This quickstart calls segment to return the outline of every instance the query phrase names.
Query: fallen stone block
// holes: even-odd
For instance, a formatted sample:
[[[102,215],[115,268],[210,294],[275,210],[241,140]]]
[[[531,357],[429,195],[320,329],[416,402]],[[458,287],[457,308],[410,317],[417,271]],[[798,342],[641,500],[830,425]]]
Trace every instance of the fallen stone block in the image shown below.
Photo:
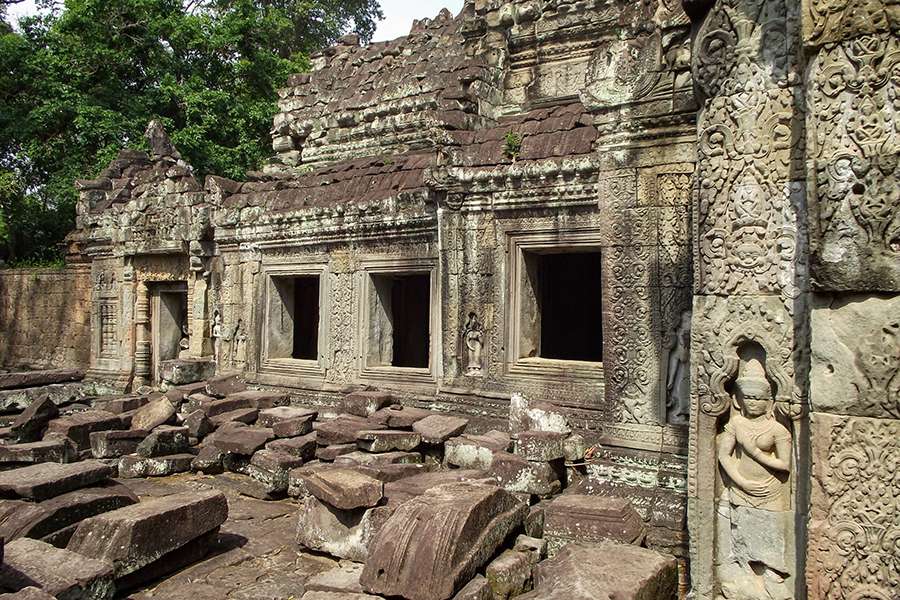
[[[55,600],[54,597],[36,587],[29,586],[14,593],[4,593],[0,594],[0,600]]]
[[[112,473],[112,469],[99,461],[90,460],[71,464],[43,463],[6,471],[0,472],[0,498],[26,498],[39,502],[72,491],[100,483],[108,479]]]
[[[372,507],[376,506],[383,496],[383,483],[352,469],[336,467],[328,470],[321,470],[301,475],[305,480],[305,486],[311,495],[333,507],[345,510]]]
[[[276,437],[285,438],[306,435],[313,431],[313,422],[318,414],[315,413],[305,417],[297,417],[285,420],[277,421],[271,426]]]
[[[198,439],[202,439],[214,431],[215,427],[203,411],[198,409],[192,412],[186,416],[183,423],[188,429],[189,436]]]
[[[520,394],[513,394],[510,400],[509,425],[510,434],[516,434],[526,431],[550,431],[568,434],[572,431],[562,409],[550,403],[541,401],[530,401]]]
[[[534,572],[534,590],[517,598],[521,600],[593,600],[597,598],[613,598],[624,600],[673,600],[677,598],[678,578],[675,558],[641,547],[610,542],[596,544],[577,542],[566,545],[556,556],[537,565]]]
[[[222,398],[230,394],[246,391],[247,387],[245,383],[241,382],[235,374],[224,374],[212,378],[208,380],[205,389],[207,394],[211,396]]]
[[[529,508],[529,512],[526,517],[524,526],[526,535],[535,538],[543,538],[543,534],[545,511],[547,500],[543,500],[533,505]]]
[[[401,596],[409,600],[448,600],[486,564],[507,536],[522,523],[528,508],[511,494],[495,486],[476,483],[457,483],[439,486],[399,506],[378,532],[371,544],[361,580],[362,586],[367,592],[386,596]]]
[[[177,409],[167,397],[163,396],[151,401],[136,411],[131,419],[130,428],[136,430],[147,431],[151,431],[158,426],[172,422],[175,418]]]
[[[222,473],[224,469],[223,460],[226,453],[220,450],[210,443],[207,443],[201,446],[198,453],[191,462],[191,470],[195,472],[202,472],[206,474],[215,474]]]
[[[85,399],[86,394],[82,383],[63,383],[37,387],[5,390],[0,390],[0,413],[22,412],[33,403],[48,397],[55,405],[60,406],[68,405]]]
[[[133,572],[118,578],[116,582],[117,592],[122,592],[157,581],[168,574],[178,571],[205,558],[219,537],[219,526],[197,537],[178,548],[165,554],[151,563]]]
[[[327,446],[319,446],[316,450],[315,455],[318,460],[329,462],[333,462],[339,457],[348,454],[356,452],[358,448],[355,443],[349,443],[345,444],[335,444]],[[318,432],[314,433],[318,436]]]
[[[564,443],[564,448],[565,458],[567,462],[579,462],[583,461],[588,449],[587,443],[583,436],[579,434],[571,434],[566,439]]]
[[[414,452],[406,452],[398,451],[378,453],[369,453],[361,451],[354,451],[337,457],[334,461],[336,465],[347,464],[374,465],[401,464],[414,464],[421,463],[423,459],[421,454]]]
[[[429,466],[421,463],[397,463],[395,464],[372,464],[364,465],[354,464],[354,469],[361,473],[383,482],[386,483],[392,482],[426,473],[430,471]]]
[[[114,598],[115,591],[112,566],[109,562],[92,558],[70,551],[57,548],[40,541],[27,538],[20,538],[5,545],[3,563],[0,567],[0,579],[5,587],[15,589],[30,587],[37,587],[59,600],[105,600]]]
[[[238,409],[222,413],[210,417],[210,422],[214,428],[219,428],[228,423],[238,422],[249,425],[256,423],[258,416],[258,410],[251,407]]]
[[[510,436],[504,432],[491,431],[483,435],[464,434],[447,440],[444,446],[444,460],[447,464],[464,469],[480,469],[485,470],[490,468],[495,453],[508,451],[510,444]]]
[[[185,426],[176,426],[162,425],[153,430],[136,448],[136,455],[147,458],[168,455],[179,454],[187,452],[189,445],[188,439],[189,435],[189,429]]]
[[[266,448],[270,450],[291,455],[304,461],[308,461],[314,459],[317,447],[316,438],[316,434],[308,434],[300,437],[276,439],[267,443]]]
[[[29,464],[36,464],[44,462],[66,463],[75,458],[74,447],[64,438],[49,438],[46,440],[27,443],[4,445],[0,445],[0,464],[4,465]]]
[[[371,415],[371,420],[386,426],[391,429],[409,429],[417,422],[429,416],[437,414],[428,410],[411,407],[406,407],[399,405],[393,405],[381,409]]]
[[[217,528],[227,519],[228,505],[224,494],[217,491],[195,490],[154,499],[89,518],[80,524],[68,545],[69,550],[112,563],[116,579],[135,572],[195,539]]]
[[[429,472],[385,484],[384,491],[384,496],[388,504],[397,506],[411,499],[422,495],[431,489],[445,484],[476,481],[484,482],[487,476],[484,471],[475,470],[455,469],[457,470]]]
[[[168,476],[177,473],[190,471],[195,458],[193,454],[183,453],[174,455],[151,457],[145,457],[135,454],[120,457],[118,465],[119,477],[124,479],[133,478],[158,477]]]
[[[462,418],[445,415],[431,415],[413,424],[413,431],[421,434],[423,442],[430,444],[442,444],[451,438],[459,435],[463,433],[468,424],[468,420]]]
[[[343,510],[327,504],[312,496],[304,496],[300,507],[297,532],[297,541],[300,546],[308,549],[359,562],[365,561],[369,551],[369,547],[375,535],[390,515],[391,510],[384,507]]]
[[[349,414],[364,417],[368,417],[372,415],[377,411],[396,402],[390,394],[386,392],[374,391],[360,391],[347,394],[341,402],[342,412]]]
[[[528,553],[512,550],[506,550],[485,568],[485,575],[494,600],[505,600],[522,594],[531,589],[532,585],[532,571],[534,563]]]
[[[206,394],[201,391],[187,395],[181,407],[182,411],[189,413],[199,410],[203,410],[204,414],[207,412],[203,409],[218,399],[218,398]]]
[[[492,592],[487,580],[484,575],[477,575],[454,596],[452,600],[493,600]]]
[[[228,394],[225,399],[234,402],[246,402],[249,406],[259,410],[268,409],[289,404],[290,402],[290,397],[287,393],[268,390],[247,390],[239,392]]]
[[[76,369],[49,369],[45,370],[20,371],[5,373],[0,373],[0,390],[36,387],[83,380],[84,376],[84,372]]]
[[[326,463],[312,463],[301,467],[292,469],[289,473],[288,486],[288,496],[299,498],[312,495],[306,487],[306,480],[305,475],[312,474],[321,470],[331,470],[333,466]],[[2,518],[2,513],[0,513],[0,518]]]
[[[377,453],[395,451],[411,451],[421,444],[422,438],[420,433],[397,430],[365,430],[359,432],[357,436],[357,444],[359,448],[368,452],[373,452]]]
[[[101,410],[115,414],[120,415],[127,412],[134,411],[149,403],[150,399],[148,396],[135,395],[120,397],[103,397],[94,400],[92,404],[94,409]]]
[[[222,399],[214,399],[208,402],[202,402],[198,408],[204,411],[210,419],[214,419],[216,416],[243,410],[253,410],[256,418],[258,414],[258,409],[249,398],[237,397],[230,396]]]
[[[94,458],[117,458],[129,454],[134,453],[139,445],[147,435],[147,431],[131,430],[109,430],[90,433],[90,438],[91,452]]]
[[[359,581],[363,568],[362,564],[344,560],[336,567],[312,576],[305,584],[305,589],[309,591],[317,591],[361,594],[364,593]]]
[[[11,438],[20,443],[33,442],[39,440],[50,421],[59,416],[59,409],[48,396],[34,402],[18,415],[10,426]]]
[[[514,453],[529,461],[548,462],[565,459],[565,441],[568,436],[564,433],[549,431],[525,431],[517,434],[515,441],[515,449]]]
[[[41,539],[78,523],[86,518],[139,502],[137,496],[125,486],[114,482],[109,482],[101,486],[85,488],[57,496],[43,502],[31,503],[24,503],[0,520],[0,538],[11,540],[21,537]]]
[[[161,379],[169,384],[177,386],[196,382],[204,380],[214,375],[216,368],[214,360],[194,358],[188,358],[186,359],[177,359],[159,362],[160,375]]]
[[[248,457],[261,448],[269,441],[273,439],[274,435],[271,429],[244,427],[225,432],[217,432],[215,438],[212,442],[218,449],[229,453],[243,455]]]
[[[385,426],[365,418],[349,415],[341,415],[330,421],[316,423],[317,440],[320,445],[352,444],[355,446],[357,437],[360,431],[385,429]]]
[[[311,591],[307,591],[301,598],[300,600],[383,600],[379,597],[366,594],[343,592]]]
[[[119,416],[103,411],[90,410],[83,412],[75,413],[52,420],[48,425],[46,432],[47,437],[54,434],[64,437],[70,440],[78,452],[90,450],[90,434],[97,431],[122,429],[122,423]]]
[[[547,504],[545,511],[543,533],[548,545],[548,554],[552,556],[567,543],[575,541],[596,542],[607,540],[628,544],[640,544],[645,535],[645,527],[643,521],[628,499],[614,497],[577,494],[565,494],[554,499]]]
[[[260,450],[253,455],[247,468],[247,474],[257,481],[265,485],[269,494],[287,494],[290,471],[303,465],[303,459],[289,454],[268,450]]]
[[[265,408],[259,411],[259,415],[258,422],[260,426],[273,428],[278,423],[297,420],[308,424],[309,429],[294,435],[303,435],[310,432],[312,423],[318,415],[317,411],[291,406],[276,406],[272,408]],[[290,437],[288,436],[278,436],[281,437]]]
[[[557,493],[561,490],[565,472],[564,464],[562,459],[552,462],[537,462],[529,461],[517,455],[504,452],[497,452],[494,457],[490,470],[491,476],[497,481],[499,485],[508,491],[545,497]]]

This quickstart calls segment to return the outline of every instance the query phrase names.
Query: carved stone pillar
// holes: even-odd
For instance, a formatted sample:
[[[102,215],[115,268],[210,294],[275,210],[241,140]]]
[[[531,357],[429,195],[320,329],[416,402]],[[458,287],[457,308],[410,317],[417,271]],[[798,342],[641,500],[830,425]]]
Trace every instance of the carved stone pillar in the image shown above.
[[[698,159],[694,185],[694,260],[695,270],[691,354],[691,406],[688,493],[693,595],[698,599],[736,599],[779,600],[804,597],[802,557],[805,496],[804,409],[807,377],[804,130],[798,5],[792,0],[717,0],[704,15],[696,1],[693,76],[701,107],[698,116]]]
[[[146,284],[142,281],[137,284],[134,321],[135,325],[135,357],[134,380],[133,389],[145,385],[149,385],[151,372],[151,338],[150,305],[149,291]]]
[[[210,321],[208,295],[208,279],[198,272],[192,286],[192,316],[190,343],[190,353],[192,357],[200,357],[209,355],[212,351],[212,344],[210,336]]]

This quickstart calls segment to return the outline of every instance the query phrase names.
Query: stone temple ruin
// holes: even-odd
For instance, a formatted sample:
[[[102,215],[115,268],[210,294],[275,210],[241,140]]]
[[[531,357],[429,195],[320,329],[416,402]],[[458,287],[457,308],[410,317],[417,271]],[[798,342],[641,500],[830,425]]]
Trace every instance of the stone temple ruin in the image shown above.
[[[77,182],[81,197],[64,273],[0,273],[0,409],[4,416],[0,454],[0,598],[218,598],[332,600],[564,600],[598,598],[748,600],[891,600],[900,597],[900,479],[900,199],[898,193],[900,6],[892,0],[469,0],[456,18],[444,11],[397,40],[363,46],[348,35],[282,89],[272,131],[274,158],[245,181],[196,177],[157,122],[148,126],[149,152],[123,151],[97,179]]]

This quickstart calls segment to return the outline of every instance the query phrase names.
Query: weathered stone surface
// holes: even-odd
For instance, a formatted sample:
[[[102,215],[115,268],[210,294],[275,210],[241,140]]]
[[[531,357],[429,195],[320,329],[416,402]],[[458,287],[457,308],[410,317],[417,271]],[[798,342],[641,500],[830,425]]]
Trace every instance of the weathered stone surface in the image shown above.
[[[526,431],[550,431],[568,434],[571,430],[562,409],[546,402],[536,401],[530,401],[520,394],[513,394],[510,400],[509,427],[510,433],[517,434]]]
[[[241,408],[217,414],[209,418],[213,428],[219,428],[228,423],[238,422],[249,425],[256,423],[258,416],[258,409],[250,407],[246,408]]]
[[[299,513],[297,533],[297,541],[302,547],[359,562],[365,561],[369,553],[369,548],[375,535],[391,514],[391,510],[385,507],[363,508],[344,510],[325,503],[311,495],[304,496]]]
[[[104,560],[112,563],[116,578],[132,573],[221,525],[228,516],[228,504],[222,492],[197,490],[153,499],[90,518],[80,524],[68,546],[69,550]]]
[[[504,452],[496,452],[494,456],[490,470],[491,476],[507,491],[545,496],[559,492],[561,488],[561,478],[564,478],[565,470],[561,459],[550,463],[529,461],[517,455]]]
[[[70,442],[64,438],[49,438],[42,441],[18,444],[0,445],[0,464],[35,464],[45,462],[65,463],[73,459],[74,452]]]
[[[59,416],[59,408],[47,397],[34,402],[18,415],[11,425],[10,430],[12,438],[20,443],[31,442],[39,440],[48,423]]]
[[[205,412],[210,419],[214,419],[218,416],[239,411],[254,411],[254,418],[258,413],[258,409],[251,398],[236,394],[220,399],[214,399],[210,401],[205,401],[200,403],[199,408]]]
[[[522,594],[530,589],[532,585],[532,570],[534,563],[528,553],[511,550],[506,550],[485,568],[485,576],[494,599],[499,600],[505,600]]]
[[[363,588],[371,593],[392,596],[402,596],[410,600],[446,600],[452,597],[491,557],[509,533],[521,524],[528,509],[511,494],[493,486],[475,483],[456,483],[433,488],[424,494],[401,505],[381,528],[372,543],[361,581]]]
[[[504,452],[508,450],[511,442],[509,435],[504,432],[491,431],[483,435],[466,434],[447,440],[444,446],[444,459],[447,464],[464,469],[478,469],[487,470],[493,462],[493,457],[496,452]]]
[[[85,488],[63,494],[42,502],[32,503],[25,503],[8,515],[0,519],[0,538],[11,540],[20,537],[41,539],[94,515],[137,503],[139,499],[126,486],[111,482],[101,486]]]
[[[434,412],[428,410],[411,407],[406,407],[399,405],[392,405],[381,409],[372,414],[371,419],[391,429],[409,429],[418,421],[435,414]]]
[[[136,448],[136,454],[145,458],[183,453],[187,452],[189,445],[188,441],[189,433],[187,426],[175,426],[161,425],[153,430]]]
[[[177,571],[203,559],[214,547],[219,537],[219,527],[197,537],[180,547],[165,554],[151,563],[133,572],[118,578],[115,583],[118,592],[126,591],[141,586],[150,584],[171,573]]]
[[[419,433],[395,430],[377,430],[375,431],[359,431],[357,438],[357,444],[359,448],[369,452],[387,452],[395,450],[404,451],[410,451],[416,448],[421,442],[421,436]]]
[[[396,506],[425,493],[429,490],[441,485],[470,481],[485,481],[487,476],[484,471],[474,470],[456,469],[458,470],[430,472],[388,483],[384,486],[384,496],[389,504]]]
[[[191,470],[208,474],[214,474],[223,472],[223,461],[225,454],[211,443],[206,443],[201,446],[197,455],[191,462]]]
[[[112,474],[112,469],[99,461],[91,460],[69,464],[43,463],[7,471],[0,472],[0,497],[19,497],[39,501],[45,500],[62,494],[105,481]]]
[[[353,469],[335,467],[328,470],[322,470],[302,475],[305,479],[305,487],[313,496],[333,507],[344,510],[372,507],[376,506],[383,496],[383,483]]]
[[[305,460],[290,454],[264,449],[254,453],[247,468],[247,474],[254,479],[265,485],[270,494],[285,494],[288,489],[290,471],[302,465]]]
[[[368,417],[372,415],[377,411],[396,402],[390,393],[377,391],[358,391],[346,395],[342,400],[341,405],[343,412],[352,415],[363,417]]]
[[[440,444],[455,436],[462,434],[468,424],[468,420],[462,418],[445,415],[431,415],[413,423],[413,430],[421,435],[424,442],[431,444]]]
[[[420,463],[371,464],[362,465],[357,463],[352,467],[356,470],[362,473],[385,483],[394,482],[403,479],[423,474],[430,471],[430,466]]]
[[[212,432],[215,428],[204,412],[198,409],[192,412],[186,416],[183,423],[188,429],[189,436],[198,439],[202,439]]]
[[[355,451],[338,456],[334,461],[336,465],[352,463],[352,464],[369,465],[408,464],[422,463],[422,455],[415,452],[407,452],[397,451],[377,453],[372,453],[360,451]]]
[[[524,431],[516,435],[514,453],[530,461],[550,462],[565,458],[565,442],[567,434],[558,432],[546,431]]]
[[[151,401],[137,410],[132,418],[130,428],[136,430],[151,431],[158,426],[168,423],[174,419],[176,414],[176,408],[168,398],[164,396]]]
[[[292,421],[297,420],[309,423],[310,429],[294,435],[302,435],[311,432],[311,423],[317,416],[317,411],[293,406],[277,406],[270,408],[260,409],[258,421],[259,425],[265,427],[270,427],[274,429],[274,425],[286,421]],[[278,436],[281,437],[289,437],[287,436]]]
[[[315,456],[317,446],[315,434],[308,434],[299,437],[276,439],[267,443],[265,448],[275,451],[287,454],[306,461],[312,460]]]
[[[92,404],[95,409],[104,411],[119,415],[127,412],[136,410],[147,404],[151,400],[149,397],[140,395],[131,395],[127,396],[121,396],[103,397],[95,399]]]
[[[90,433],[97,431],[122,429],[122,423],[120,418],[114,414],[102,411],[85,411],[52,420],[47,426],[46,435],[56,434],[68,438],[78,451],[90,450]]]
[[[315,457],[321,461],[332,462],[336,460],[340,456],[356,452],[358,448],[355,443],[347,443],[345,444],[336,444],[325,446],[319,446],[316,450]]]
[[[298,468],[292,469],[289,473],[289,481],[288,494],[293,497],[303,497],[311,495],[310,491],[306,487],[306,476],[317,472],[334,468],[331,464],[327,463],[314,462]]]
[[[190,470],[196,457],[192,454],[186,453],[152,457],[146,457],[135,454],[123,456],[119,459],[118,468],[120,478],[162,477]]]
[[[268,441],[273,439],[274,436],[271,429],[251,427],[244,427],[225,432],[217,432],[215,438],[212,442],[218,449],[222,451],[245,456],[250,456],[256,451],[264,446]]]
[[[247,390],[246,384],[240,381],[237,375],[231,374],[225,374],[207,380],[206,391],[208,395],[221,398],[231,394],[242,392]]]
[[[70,551],[57,548],[38,540],[21,538],[5,545],[3,563],[0,567],[0,581],[6,587],[17,589],[34,586],[60,600],[110,600],[114,597],[113,568],[109,562],[92,558]]]
[[[305,435],[311,432],[313,428],[312,424],[316,416],[316,412],[308,416],[297,417],[274,422],[271,426],[276,437],[283,438],[299,436]]]
[[[36,587],[30,586],[13,593],[6,593],[0,594],[0,600],[54,600],[54,597]]]
[[[245,402],[249,406],[259,410],[270,409],[275,407],[287,405],[290,401],[290,396],[286,393],[267,390],[247,390],[228,394],[225,399],[234,403]]]
[[[482,575],[478,574],[453,597],[453,600],[493,600],[492,592],[487,579]]]
[[[369,419],[350,415],[340,415],[336,419],[316,424],[317,439],[320,445],[355,444],[360,431],[385,429],[386,427]]]
[[[379,600],[379,597],[366,594],[346,592],[320,591],[309,591],[304,594],[300,600]]]
[[[539,564],[535,571],[534,591],[521,596],[520,600],[594,600],[598,598],[615,598],[625,600],[676,600],[678,583],[676,562],[674,558],[645,548],[608,542],[597,544],[579,542],[567,545],[553,558]]]
[[[548,553],[552,555],[567,543],[575,541],[596,542],[607,540],[628,544],[641,542],[645,534],[645,526],[640,516],[627,499],[614,497],[573,494],[566,494],[550,501],[545,510],[543,532],[548,544]]]
[[[347,561],[341,561],[340,565],[311,577],[306,583],[306,589],[310,591],[340,592],[360,594],[364,593],[359,581],[363,568],[363,564]]]
[[[172,385],[181,385],[198,382],[207,379],[215,374],[216,366],[214,361],[205,359],[187,358],[189,359],[178,359],[166,361],[161,361],[159,366],[161,378],[166,382]]]
[[[43,386],[60,383],[83,380],[84,376],[83,371],[76,369],[52,369],[50,370],[24,371],[4,373],[0,373],[0,390]]]
[[[117,458],[127,454],[134,453],[139,445],[147,435],[147,431],[133,430],[109,430],[90,433],[90,438],[91,452],[94,458],[100,459],[105,458]]]
[[[62,406],[83,400],[87,396],[82,383],[63,383],[31,388],[0,390],[0,412],[6,413],[23,411],[34,402],[49,397],[52,402],[58,406]]]

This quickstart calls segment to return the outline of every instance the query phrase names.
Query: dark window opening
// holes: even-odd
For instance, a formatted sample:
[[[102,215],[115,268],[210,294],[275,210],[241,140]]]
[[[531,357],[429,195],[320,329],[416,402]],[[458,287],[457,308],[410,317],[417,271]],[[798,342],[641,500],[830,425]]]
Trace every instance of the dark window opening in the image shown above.
[[[370,334],[369,365],[376,365],[415,368],[428,368],[430,359],[430,274],[385,275],[379,274],[372,276],[375,293]]]
[[[539,322],[539,347],[538,356],[550,359],[601,362],[603,352],[601,296],[601,256],[599,252],[559,253],[531,254],[525,259],[532,262],[530,270],[532,278],[536,275],[538,289],[534,290]]]
[[[318,356],[319,299],[319,277],[294,277],[294,310],[293,345],[292,358],[310,360],[316,360]]]

